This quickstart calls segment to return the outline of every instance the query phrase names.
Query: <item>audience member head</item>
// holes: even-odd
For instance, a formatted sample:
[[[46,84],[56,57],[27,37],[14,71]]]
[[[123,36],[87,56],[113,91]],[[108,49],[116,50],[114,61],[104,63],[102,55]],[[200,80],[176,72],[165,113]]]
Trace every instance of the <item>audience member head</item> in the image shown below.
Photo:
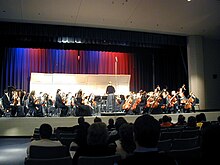
[[[45,123],[40,126],[39,131],[41,139],[50,139],[52,134],[52,129],[51,125],[50,125],[46,123]]]
[[[131,123],[125,123],[121,125],[119,129],[119,134],[122,147],[127,153],[132,153],[134,150],[136,146],[135,145],[133,134],[133,124]]]
[[[80,125],[84,123],[85,121],[84,117],[82,116],[81,115],[78,119],[78,124]]]
[[[189,116],[187,122],[187,126],[190,127],[196,127],[197,126],[196,122],[197,123],[196,117],[192,116]]]
[[[169,116],[165,115],[163,115],[162,120],[162,122],[170,122],[170,120]]]
[[[196,117],[196,121],[198,122],[202,122],[202,118],[201,114],[197,114]]]
[[[115,126],[116,130],[119,131],[120,126],[125,123],[128,123],[124,117],[118,117],[117,119],[116,117]]]
[[[94,119],[94,123],[97,122],[102,122],[102,119],[101,118],[96,116]]]
[[[186,123],[185,118],[185,116],[181,114],[179,116],[178,114],[178,119],[177,123],[180,125],[182,125]]]
[[[96,122],[92,124],[91,124],[89,128],[88,127],[87,143],[88,145],[97,146],[107,145],[108,136],[107,127],[105,123],[101,122]]]
[[[208,121],[206,120],[206,116],[205,113],[200,113],[201,118],[203,122],[204,122]]]
[[[137,146],[139,146],[149,148],[156,147],[159,139],[160,133],[160,125],[159,121],[154,118],[154,117],[147,114],[140,116],[135,120],[134,125],[134,138]]]
[[[109,118],[107,127],[109,132],[110,131],[111,131],[115,129],[115,125],[114,120],[113,118]]]

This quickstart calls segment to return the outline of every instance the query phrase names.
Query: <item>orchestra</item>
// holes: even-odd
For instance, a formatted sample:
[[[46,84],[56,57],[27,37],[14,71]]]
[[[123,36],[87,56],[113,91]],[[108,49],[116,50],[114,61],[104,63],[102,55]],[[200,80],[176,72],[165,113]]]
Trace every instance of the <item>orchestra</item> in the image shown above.
[[[9,112],[11,117],[20,116],[37,117],[68,116],[90,116],[97,113],[97,111],[103,112],[108,110],[104,107],[107,106],[105,96],[97,96],[92,93],[85,95],[81,89],[74,95],[71,91],[66,93],[58,89],[55,97],[48,93],[40,92],[37,96],[34,90],[29,93],[25,91],[19,89],[13,88],[13,90],[5,90],[1,100],[1,104],[3,115],[4,117]],[[175,91],[175,90],[168,91],[167,88],[161,89],[159,85],[152,91],[146,92],[148,91],[141,90],[136,93],[132,91],[126,96],[121,94],[113,97],[115,104],[113,104],[115,112],[123,112],[126,114],[132,114],[139,115],[147,113],[149,114],[157,112],[164,113],[175,113],[180,112],[184,113],[195,112],[195,104],[200,100],[191,90],[187,96],[186,93],[187,89],[184,83],[182,86]],[[60,108],[60,111],[58,115],[57,109]]]

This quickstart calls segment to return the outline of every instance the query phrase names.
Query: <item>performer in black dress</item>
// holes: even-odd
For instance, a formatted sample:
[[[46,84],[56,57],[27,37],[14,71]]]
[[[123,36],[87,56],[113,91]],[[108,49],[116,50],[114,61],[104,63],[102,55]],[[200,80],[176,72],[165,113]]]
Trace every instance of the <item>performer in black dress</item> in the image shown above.
[[[91,106],[85,104],[84,102],[84,98],[81,88],[76,95],[75,102],[74,101],[76,108],[76,113],[75,111],[76,116],[91,116],[92,112],[92,110]]]
[[[68,108],[63,101],[61,95],[61,89],[58,89],[56,93],[56,97],[55,106],[56,109],[61,108],[61,110],[60,117],[64,117],[67,116]]]

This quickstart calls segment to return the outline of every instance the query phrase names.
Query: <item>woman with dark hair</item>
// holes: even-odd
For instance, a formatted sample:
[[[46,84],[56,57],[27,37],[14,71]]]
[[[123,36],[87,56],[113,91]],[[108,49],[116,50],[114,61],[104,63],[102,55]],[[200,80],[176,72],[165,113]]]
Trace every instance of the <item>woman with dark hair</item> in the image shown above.
[[[82,146],[77,149],[75,154],[73,158],[73,162],[76,164],[79,157],[80,156],[94,156],[92,157],[103,156],[114,155],[115,153],[115,148],[110,147],[108,143],[108,133],[106,124],[102,122],[96,122],[92,124],[91,124],[88,129],[87,140],[87,146]]]
[[[132,154],[135,148],[136,148],[133,135],[133,124],[131,123],[125,123],[121,125],[119,129],[119,138],[120,136],[119,140],[116,140],[116,154],[122,155],[121,156],[122,160],[123,159],[127,157],[128,155]]]

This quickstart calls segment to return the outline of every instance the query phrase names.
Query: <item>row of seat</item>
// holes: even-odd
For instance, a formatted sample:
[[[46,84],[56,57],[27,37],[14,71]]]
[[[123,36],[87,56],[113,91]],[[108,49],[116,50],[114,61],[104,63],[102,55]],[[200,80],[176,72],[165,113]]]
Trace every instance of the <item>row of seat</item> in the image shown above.
[[[63,164],[64,165],[71,165],[73,164],[68,147],[66,146],[47,147],[39,146],[30,146],[30,154],[29,156],[25,158],[24,163],[26,165],[59,165]],[[92,157],[86,156],[80,156],[78,160],[78,165],[89,165],[87,164],[94,165],[112,165],[114,164],[121,159],[121,156],[119,155],[113,155],[109,156]]]
[[[196,136],[197,137],[187,138],[183,138],[173,139],[159,140],[158,142],[158,146],[157,146],[159,150],[160,151],[169,152],[167,151],[175,150],[190,149],[190,148],[199,147],[200,145],[200,137]]]
[[[201,131],[198,129],[187,130],[183,129],[184,130],[181,130],[177,131],[179,130],[165,131],[161,131],[160,136],[160,140],[174,139],[177,138],[190,138],[194,137],[199,136],[201,135]]]

